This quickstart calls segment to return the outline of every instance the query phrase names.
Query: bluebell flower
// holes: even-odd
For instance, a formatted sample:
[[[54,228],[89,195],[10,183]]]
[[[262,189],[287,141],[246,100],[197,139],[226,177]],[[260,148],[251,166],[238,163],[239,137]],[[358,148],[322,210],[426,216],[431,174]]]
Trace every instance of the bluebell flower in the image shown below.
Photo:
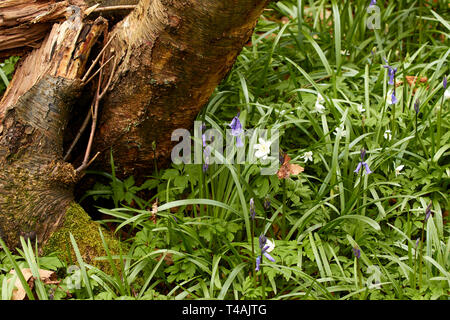
[[[353,253],[357,259],[359,259],[361,255],[361,252],[359,248],[355,246],[355,247],[352,248],[353,252]]]
[[[447,87],[447,78],[448,77],[444,76],[443,81],[443,85],[444,91]]]
[[[426,214],[425,221],[427,221],[431,215],[431,210],[432,202],[429,202],[431,203],[427,206],[426,210]]]
[[[394,85],[395,79],[395,75],[397,71],[397,68],[394,68],[388,64],[388,61],[384,58],[383,58],[387,64],[383,66],[383,67],[388,69],[388,73],[389,79],[388,84],[390,85]]]
[[[365,168],[366,174],[368,174],[372,173],[372,172],[369,167],[367,163],[363,161],[365,160],[364,159],[366,152],[365,148],[361,149],[361,160],[358,164],[357,167],[354,172],[357,173],[359,173],[360,170],[363,165]]]
[[[260,267],[260,263],[262,262],[262,258],[263,254],[269,261],[275,262],[275,259],[271,256],[270,256],[268,252],[272,251],[274,247],[274,244],[263,235],[262,234],[259,238],[259,246],[261,250],[261,255],[259,255],[256,259],[256,271],[259,271]]]
[[[204,173],[205,172],[206,172],[209,166],[210,159],[210,155],[211,151],[209,146],[205,146],[203,150],[205,162],[204,161],[202,168]]]
[[[250,208],[251,218],[254,219],[255,219],[256,212],[255,209],[254,199],[252,197],[250,200]]]
[[[392,95],[391,93],[390,101],[387,101],[391,103],[389,104],[396,104],[398,102],[398,98],[397,100],[395,93],[395,90],[392,90]]]
[[[203,132],[206,130],[206,126],[203,122],[202,127],[202,139],[203,147],[206,147],[206,134]]]
[[[377,5],[376,4],[376,0],[371,0],[370,5],[371,6]]]
[[[414,111],[415,109],[416,114],[419,114],[420,108],[420,101],[418,98],[415,102],[414,107]]]
[[[265,210],[269,210],[270,208],[271,203],[269,199],[269,198],[266,197],[263,204]]]
[[[415,243],[415,247],[417,248],[419,244],[420,240],[420,238],[417,238],[416,242]]]
[[[236,146],[238,147],[242,147],[244,146],[242,141],[240,137],[243,132],[242,125],[239,119],[239,117],[240,113],[238,113],[233,119],[231,123],[229,125],[231,128],[231,135],[236,137]]]

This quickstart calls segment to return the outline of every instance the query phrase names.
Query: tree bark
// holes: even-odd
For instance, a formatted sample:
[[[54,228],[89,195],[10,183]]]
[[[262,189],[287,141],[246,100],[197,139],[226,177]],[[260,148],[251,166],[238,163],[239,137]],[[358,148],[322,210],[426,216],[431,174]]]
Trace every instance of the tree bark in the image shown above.
[[[18,245],[20,236],[35,238],[41,243],[45,243],[49,237],[63,222],[64,214],[73,198],[72,190],[77,178],[71,163],[62,162],[63,144],[63,133],[67,125],[73,102],[80,94],[82,87],[79,77],[85,68],[86,60],[72,58],[84,55],[87,56],[96,40],[107,28],[106,20],[100,18],[93,23],[84,24],[78,13],[62,24],[55,24],[40,49],[36,50],[26,58],[18,69],[0,105],[0,235],[12,249]],[[80,40],[82,34],[87,35]]]
[[[142,0],[137,9],[116,26],[109,54],[115,56],[114,60],[117,66],[110,90],[104,100],[98,135],[94,144],[95,150],[103,153],[96,165],[99,169],[109,168],[109,153],[104,151],[112,147],[114,158],[117,162],[119,174],[139,176],[152,172],[155,154],[159,164],[167,163],[172,148],[171,133],[175,128],[190,128],[194,119],[202,107],[206,104],[214,89],[230,70],[243,46],[251,36],[257,20],[268,1],[264,0],[192,1]],[[156,154],[151,145],[156,142]]]
[[[134,11],[114,27],[108,38],[112,41],[106,51],[106,59],[112,59],[103,70],[103,89],[111,77],[110,89],[103,99],[99,127],[95,135],[94,150],[102,153],[112,147],[120,172],[125,175],[138,175],[151,172],[154,154],[151,143],[156,142],[158,162],[168,158],[171,150],[171,132],[177,128],[188,128],[215,88],[231,68],[242,47],[250,37],[257,20],[268,0],[141,0]],[[81,10],[75,10],[72,0],[68,2],[72,9],[71,14],[64,23],[56,23],[38,49],[34,49],[21,63],[0,104],[0,235],[12,249],[16,247],[20,236],[35,237],[44,245],[64,223],[66,213],[72,205],[74,184],[81,178],[72,164],[63,161],[63,138],[71,117],[73,105],[86,83],[81,81],[88,63],[92,62],[91,49],[106,27],[106,21],[100,17],[94,22],[86,22],[84,9],[96,3],[106,6],[124,4],[119,0],[86,0]],[[101,168],[109,168],[109,157],[100,155],[96,165]],[[36,19],[37,15],[28,13],[26,19]],[[60,5],[65,1],[46,1]],[[8,22],[8,28],[19,27]],[[43,1],[25,0],[38,3]],[[44,15],[50,17],[48,10]]]

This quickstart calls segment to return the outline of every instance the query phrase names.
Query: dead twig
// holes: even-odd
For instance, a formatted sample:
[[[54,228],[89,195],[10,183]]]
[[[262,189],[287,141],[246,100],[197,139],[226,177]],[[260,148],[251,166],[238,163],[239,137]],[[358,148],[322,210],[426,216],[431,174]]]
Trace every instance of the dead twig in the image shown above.
[[[86,79],[89,75],[93,68],[96,64],[105,51],[106,49],[112,41],[114,39],[115,35],[115,33],[108,41],[97,56],[96,58],[91,65],[82,79],[82,83],[85,83]]]

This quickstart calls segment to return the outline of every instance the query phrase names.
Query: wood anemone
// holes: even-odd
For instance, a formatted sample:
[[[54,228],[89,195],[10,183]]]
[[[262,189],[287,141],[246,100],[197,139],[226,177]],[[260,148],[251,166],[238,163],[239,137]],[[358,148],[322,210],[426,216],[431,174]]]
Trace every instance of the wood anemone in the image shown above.
[[[65,224],[67,211],[73,207],[73,190],[94,155],[98,155],[93,164],[96,168],[109,169],[109,150],[112,149],[120,174],[140,176],[152,172],[154,156],[162,163],[169,157],[173,144],[170,139],[173,129],[190,128],[196,115],[209,99],[214,89],[230,70],[243,46],[251,36],[258,18],[270,0],[142,0],[138,3],[134,0],[5,0],[0,5],[0,55],[20,53],[22,58],[11,82],[0,103],[0,235],[11,249],[17,247],[20,236],[36,239],[42,245],[54,241],[50,238]],[[93,86],[91,136],[89,147],[67,158],[62,141],[69,130],[75,133],[73,114],[89,113],[91,102],[79,105],[80,95],[85,95],[88,81]],[[94,58],[100,57],[101,71],[92,79]],[[118,16],[123,19],[113,26]],[[81,228],[75,222],[72,227]],[[156,143],[155,153],[152,147]]]

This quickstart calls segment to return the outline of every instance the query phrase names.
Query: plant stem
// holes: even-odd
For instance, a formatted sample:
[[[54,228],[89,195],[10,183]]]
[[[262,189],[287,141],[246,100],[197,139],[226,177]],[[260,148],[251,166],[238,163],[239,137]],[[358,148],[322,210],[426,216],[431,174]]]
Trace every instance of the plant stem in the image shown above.
[[[282,236],[283,240],[285,235],[286,235],[286,216],[287,212],[286,207],[286,200],[287,196],[286,189],[286,179],[283,179],[283,194],[282,213]]]

